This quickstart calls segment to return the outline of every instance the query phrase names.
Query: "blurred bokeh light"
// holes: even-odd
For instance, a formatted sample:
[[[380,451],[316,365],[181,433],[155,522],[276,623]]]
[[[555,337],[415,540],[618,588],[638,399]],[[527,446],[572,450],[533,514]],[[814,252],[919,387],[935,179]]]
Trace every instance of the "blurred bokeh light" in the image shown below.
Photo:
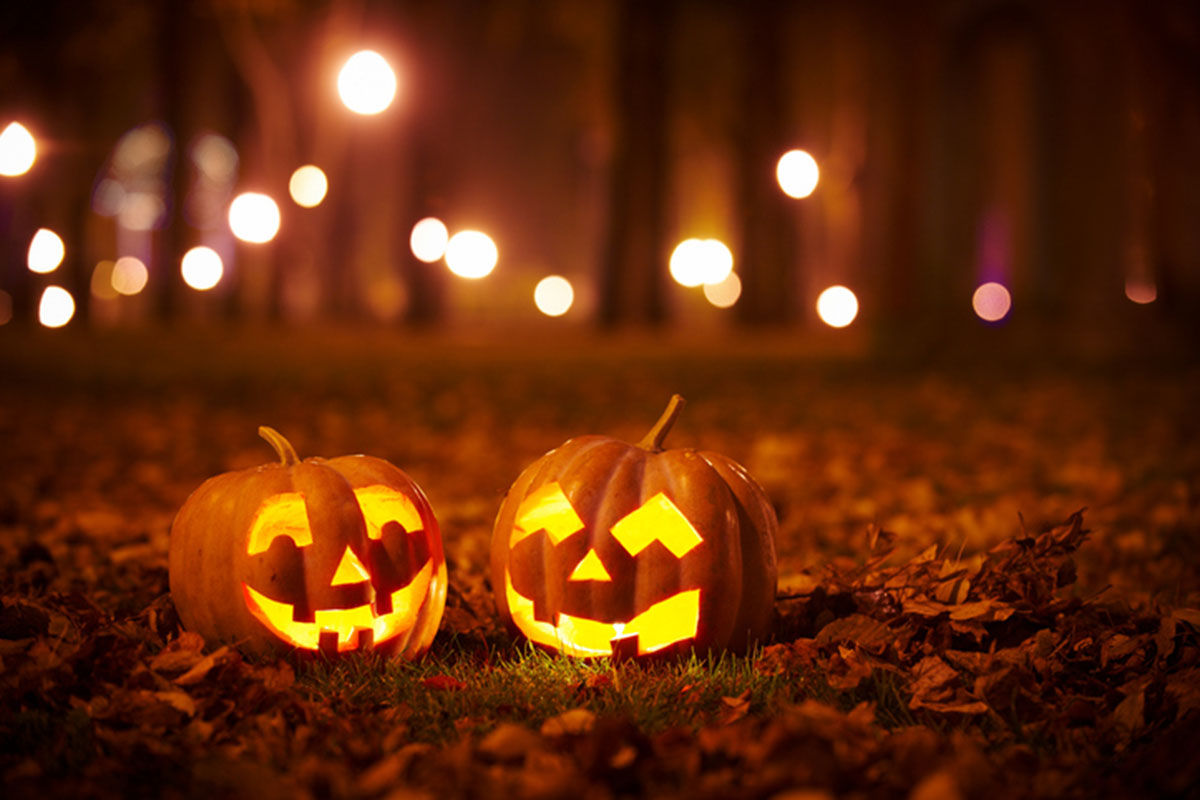
[[[804,150],[796,149],[785,153],[778,161],[776,172],[776,176],[780,186],[784,193],[793,198],[799,199],[807,197],[814,191],[819,181],[819,168],[814,158]]]
[[[463,278],[478,279],[489,275],[494,269],[498,261],[498,250],[492,239],[486,234],[479,231],[468,230],[455,233],[448,241],[445,252],[445,261],[451,272]]]
[[[414,226],[410,236],[410,245],[413,255],[419,260],[426,263],[432,263],[437,261],[445,255],[449,238],[449,233],[445,224],[439,219],[435,217],[426,217],[417,222]]]
[[[0,134],[0,175],[14,177],[21,175],[29,171],[36,160],[37,152],[36,141],[32,135],[24,126],[17,122],[11,122]]]
[[[214,288],[220,281],[224,272],[223,262],[219,254],[211,248],[204,246],[198,246],[192,248],[185,253],[181,260],[181,275],[188,286],[199,291],[204,291]]]
[[[364,50],[356,53],[347,60],[338,75],[337,84],[339,96],[348,109],[363,116],[379,114],[390,106],[396,94],[397,82],[395,74],[385,58],[376,51]]]
[[[556,317],[561,316],[569,310],[574,300],[574,291],[571,283],[564,277],[557,275],[551,275],[541,279],[535,287],[534,296],[535,303],[539,311],[547,316]]]
[[[1011,296],[1008,289],[1003,285],[997,282],[987,282],[977,287],[972,298],[972,306],[978,317],[988,322],[996,322],[1006,318],[1011,308]]]
[[[40,228],[35,233],[30,242],[27,257],[27,264],[30,271],[41,274],[49,273],[55,270],[63,261],[65,254],[65,246],[60,236],[47,228]]]
[[[718,308],[728,308],[734,305],[741,296],[742,288],[741,281],[736,272],[730,272],[721,282],[705,284],[703,288],[704,295],[710,304]]]
[[[112,279],[115,262],[111,260],[100,260],[93,269],[90,285],[91,294],[98,299],[109,300],[116,298],[118,294],[112,284]]]
[[[249,192],[236,196],[229,207],[228,218],[230,229],[237,238],[247,243],[265,243],[271,241],[279,230],[281,221],[279,209],[274,200],[265,194]]]
[[[1124,288],[1126,297],[1131,301],[1142,306],[1153,302],[1157,299],[1157,286],[1153,281],[1142,279],[1129,278],[1125,282]]]
[[[827,288],[820,293],[816,305],[819,317],[826,324],[835,328],[843,328],[852,323],[858,314],[858,303],[857,298],[853,291],[844,286],[835,285]]]
[[[44,326],[50,328],[57,328],[65,325],[73,318],[75,311],[75,302],[72,296],[65,288],[55,285],[45,287],[39,303],[38,316],[39,322]]]
[[[320,204],[325,197],[328,187],[328,182],[325,173],[318,167],[314,165],[306,165],[300,167],[293,172],[289,181],[289,193],[294,202],[304,208],[313,208]]]
[[[148,283],[149,275],[146,265],[138,258],[131,256],[126,256],[118,258],[113,267],[111,281],[113,289],[120,294],[130,296],[140,293]]]
[[[689,288],[707,284],[716,284],[725,280],[732,271],[733,263],[732,253],[724,243],[716,239],[706,239],[688,238],[675,247],[670,258],[669,269],[672,278],[681,285]]]

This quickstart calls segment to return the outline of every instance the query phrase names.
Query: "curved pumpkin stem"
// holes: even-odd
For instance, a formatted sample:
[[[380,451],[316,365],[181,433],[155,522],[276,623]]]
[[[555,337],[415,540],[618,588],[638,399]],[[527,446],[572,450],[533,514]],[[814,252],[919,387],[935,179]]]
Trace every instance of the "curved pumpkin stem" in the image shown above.
[[[298,463],[300,459],[290,442],[281,434],[273,428],[266,426],[260,426],[257,433],[271,445],[279,456],[283,465],[289,467]]]
[[[685,398],[678,394],[674,394],[671,398],[666,409],[645,437],[638,443],[639,447],[655,452],[663,451],[663,442],[686,404]]]

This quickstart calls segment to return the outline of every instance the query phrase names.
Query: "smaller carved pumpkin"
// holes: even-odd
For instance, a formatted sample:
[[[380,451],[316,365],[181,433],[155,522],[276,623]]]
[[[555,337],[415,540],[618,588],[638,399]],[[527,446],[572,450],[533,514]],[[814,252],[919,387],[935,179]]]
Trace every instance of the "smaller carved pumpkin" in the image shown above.
[[[272,428],[260,427],[259,432],[278,452],[282,462],[220,475],[207,480],[188,498],[172,524],[169,551],[169,573],[171,593],[183,624],[212,642],[229,642],[256,653],[294,648],[331,653],[369,649],[412,658],[429,648],[441,620],[447,587],[446,570],[438,524],[423,492],[405,473],[382,459],[362,455],[300,461],[290,443]]]
[[[719,454],[688,449],[663,450],[662,442],[684,404],[677,394],[648,435],[637,446],[604,436],[578,436],[546,454],[526,469],[509,490],[494,525],[491,554],[491,580],[500,617],[511,627],[537,644],[576,657],[644,655],[687,649],[743,649],[769,632],[776,589],[775,535],[778,520],[764,492],[739,464]]]

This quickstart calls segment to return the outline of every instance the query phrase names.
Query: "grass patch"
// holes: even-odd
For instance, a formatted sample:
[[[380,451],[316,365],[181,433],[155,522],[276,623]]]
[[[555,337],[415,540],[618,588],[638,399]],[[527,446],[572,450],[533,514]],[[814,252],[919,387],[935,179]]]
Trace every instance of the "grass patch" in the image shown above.
[[[832,689],[818,671],[767,674],[757,668],[759,652],[740,657],[726,653],[688,656],[644,663],[606,659],[576,660],[548,653],[532,646],[468,652],[453,642],[418,662],[392,661],[369,655],[358,658],[309,662],[298,671],[299,687],[313,697],[348,711],[392,707],[402,708],[415,739],[437,744],[466,733],[486,731],[505,721],[537,728],[543,721],[570,709],[585,708],[599,715],[629,718],[641,731],[652,733],[676,727],[692,728],[736,714],[743,702],[749,715],[772,715],[809,697],[846,710],[865,700],[875,704],[880,723],[889,728],[914,724],[900,680],[893,672],[878,671],[850,693]]]

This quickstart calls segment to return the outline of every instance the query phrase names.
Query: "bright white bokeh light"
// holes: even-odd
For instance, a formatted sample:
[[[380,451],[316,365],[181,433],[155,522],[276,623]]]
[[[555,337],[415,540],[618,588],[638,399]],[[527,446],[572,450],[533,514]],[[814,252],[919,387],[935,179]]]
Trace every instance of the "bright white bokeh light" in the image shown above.
[[[725,280],[732,271],[733,265],[733,255],[724,243],[716,239],[703,239],[690,238],[680,243],[673,251],[669,263],[670,273],[675,281],[681,285],[689,288],[706,284],[715,284]]]
[[[1002,284],[995,282],[986,282],[978,287],[973,294],[972,305],[975,312],[982,320],[989,322],[996,322],[1006,318],[1011,308],[1011,296],[1009,290]]]
[[[220,281],[223,274],[223,262],[219,254],[214,250],[205,246],[198,246],[192,248],[185,253],[181,260],[181,275],[188,286],[199,291],[204,291],[214,288]]]
[[[339,73],[337,83],[339,96],[348,109],[361,115],[372,115],[380,113],[389,107],[396,95],[397,83],[395,74],[385,58],[376,51],[364,50],[353,54],[346,62]]]
[[[113,266],[111,281],[113,289],[120,294],[130,296],[140,293],[147,285],[149,276],[147,267],[140,259],[130,256],[126,256],[118,259]]]
[[[55,270],[62,262],[65,256],[65,245],[57,233],[45,228],[40,228],[35,233],[30,242],[27,257],[27,264],[30,271],[41,274],[49,273]]]
[[[38,318],[42,325],[49,328],[58,328],[68,324],[75,312],[75,302],[71,294],[63,287],[52,285],[46,287],[42,294],[39,304]]]
[[[228,217],[230,227],[235,236],[240,240],[251,243],[265,243],[271,241],[279,231],[281,218],[278,206],[272,198],[264,194],[250,192],[241,194],[234,198],[229,208]]]
[[[451,272],[461,277],[472,279],[478,279],[486,276],[492,272],[498,260],[498,250],[491,238],[483,232],[469,230],[456,233],[448,241],[445,252],[446,263]]]
[[[295,170],[291,176],[289,183],[289,192],[291,197],[296,204],[306,208],[313,208],[320,204],[324,199],[328,189],[328,181],[324,172],[318,167],[314,165],[304,165]]]
[[[847,326],[856,318],[858,311],[858,302],[856,296],[848,287],[838,285],[826,288],[819,296],[817,302],[817,309],[819,317],[828,325],[835,328],[842,328]]]
[[[1153,280],[1130,278],[1125,281],[1125,295],[1131,301],[1137,304],[1144,305],[1154,302],[1157,298],[1157,287]]]
[[[672,277],[676,282],[685,287],[693,287],[701,285],[704,281],[704,246],[702,240],[694,238],[689,238],[678,244],[673,251],[669,261],[669,270]]]
[[[426,217],[417,222],[413,227],[410,237],[410,245],[413,255],[419,260],[426,263],[432,263],[437,261],[445,255],[449,238],[449,233],[445,224],[439,219],[435,217]]]
[[[37,150],[35,139],[32,135],[24,126],[17,122],[11,122],[0,134],[0,175],[11,177],[22,175],[30,169],[36,160]]]
[[[721,282],[705,284],[703,288],[704,295],[710,304],[718,308],[728,308],[735,304],[740,297],[742,290],[742,285],[738,274],[731,271]]]
[[[557,317],[566,313],[574,302],[574,291],[570,282],[564,277],[557,275],[550,275],[542,279],[535,288],[534,295],[535,304],[540,312],[548,316]]]
[[[806,151],[797,149],[785,153],[778,161],[776,172],[776,176],[781,188],[788,196],[799,199],[811,195],[819,182],[819,168],[814,158]]]

